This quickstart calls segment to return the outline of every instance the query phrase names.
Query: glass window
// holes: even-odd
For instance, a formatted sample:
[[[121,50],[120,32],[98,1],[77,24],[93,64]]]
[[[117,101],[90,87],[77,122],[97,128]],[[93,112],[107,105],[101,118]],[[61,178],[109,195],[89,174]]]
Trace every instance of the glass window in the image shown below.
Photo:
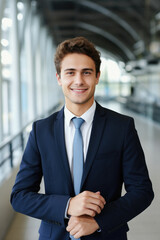
[[[9,120],[10,112],[10,107],[9,98],[10,100],[9,95],[10,97],[9,90],[9,82],[7,81],[3,81],[2,90],[2,101],[3,117],[3,136],[4,138],[8,136],[10,133],[10,118]]]
[[[42,24],[40,16],[38,16],[35,10],[36,5],[24,0],[4,0],[5,5],[3,10],[1,23],[0,54],[1,55],[0,88],[2,90],[0,112],[1,121],[0,130],[0,143],[2,139],[0,154],[0,182],[4,179],[11,170],[11,168],[19,163],[21,154],[31,128],[28,131],[27,125],[32,126],[31,121],[50,113],[49,112],[59,101],[60,96],[59,96],[57,88],[53,58],[54,51],[53,42],[45,26]],[[8,141],[7,143],[2,140]]]
[[[1,32],[2,30],[1,37],[1,56],[2,76],[2,119],[3,123],[2,138],[3,139],[11,134],[10,130],[11,130],[10,126],[11,120],[11,104],[10,95],[11,75],[11,69],[12,63],[11,44],[11,38],[12,22],[13,24],[11,17],[11,9],[9,4],[10,0],[6,1],[8,0],[5,1],[5,6],[2,18],[1,25]]]
[[[21,102],[22,110],[22,125],[25,126],[25,125],[28,121],[28,91],[27,74],[27,70],[26,66],[27,66],[26,52],[25,43],[22,47],[20,59],[21,61],[20,60],[21,68],[21,98],[22,104]]]

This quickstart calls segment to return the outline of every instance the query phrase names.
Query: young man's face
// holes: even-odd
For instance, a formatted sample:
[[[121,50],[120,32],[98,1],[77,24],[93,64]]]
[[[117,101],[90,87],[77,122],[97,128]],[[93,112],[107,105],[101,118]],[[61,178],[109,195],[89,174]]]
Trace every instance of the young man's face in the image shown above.
[[[75,53],[71,53],[71,54],[66,55],[62,61],[61,66],[61,72],[60,76],[57,74],[58,83],[62,88],[65,98],[66,105],[68,109],[72,111],[76,106],[81,107],[85,110],[89,109],[89,107],[93,104],[94,98],[95,86],[98,84],[99,80],[100,73],[96,74],[96,70],[94,61],[89,56],[82,54]]]

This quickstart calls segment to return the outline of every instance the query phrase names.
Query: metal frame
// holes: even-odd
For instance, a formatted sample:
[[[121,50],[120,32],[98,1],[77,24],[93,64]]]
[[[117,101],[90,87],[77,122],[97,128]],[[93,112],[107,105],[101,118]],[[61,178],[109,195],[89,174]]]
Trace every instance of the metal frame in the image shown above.
[[[130,60],[134,60],[135,58],[134,54],[119,40],[115,37],[109,33],[100,28],[96,27],[93,25],[82,22],[77,22],[77,26],[87,30],[93,32],[102,36],[109,40],[121,49],[128,58]]]
[[[129,33],[135,41],[140,41],[141,39],[139,35],[137,33],[128,23],[118,16],[106,8],[103,7],[96,3],[89,1],[85,0],[83,1],[77,1],[77,4],[79,4],[90,8],[112,19],[113,20]]]
[[[14,115],[12,120],[11,131],[12,134],[17,132],[22,128],[21,109],[21,89],[20,70],[20,53],[19,44],[18,29],[17,10],[17,1],[15,0],[11,0],[10,3],[10,4],[12,11],[11,10],[12,15],[11,15],[13,23],[12,27],[11,52],[14,59],[12,65],[12,80],[13,84],[11,89],[12,89],[11,95],[12,93],[12,112],[14,112]]]

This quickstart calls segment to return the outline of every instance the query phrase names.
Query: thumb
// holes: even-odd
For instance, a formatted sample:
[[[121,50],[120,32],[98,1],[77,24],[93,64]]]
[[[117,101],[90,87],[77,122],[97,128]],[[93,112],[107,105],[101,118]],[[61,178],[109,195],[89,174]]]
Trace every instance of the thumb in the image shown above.
[[[95,193],[100,195],[100,191],[98,191]]]

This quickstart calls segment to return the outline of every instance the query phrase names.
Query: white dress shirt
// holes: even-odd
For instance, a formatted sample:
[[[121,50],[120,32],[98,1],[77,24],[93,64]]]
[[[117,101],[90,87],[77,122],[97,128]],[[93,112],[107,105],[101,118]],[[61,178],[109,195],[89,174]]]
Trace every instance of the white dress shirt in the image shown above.
[[[66,106],[65,105],[64,113],[64,117],[65,117],[64,121],[65,137],[65,141],[67,154],[70,168],[72,177],[73,179],[73,144],[75,129],[74,125],[72,121],[72,118],[76,117],[75,115],[68,110]],[[86,121],[81,125],[81,131],[83,140],[83,144],[84,150],[83,148],[84,156],[84,161],[85,163],[88,148],[92,127],[94,115],[95,113],[96,105],[95,100],[93,104],[82,116],[79,116]]]
[[[64,112],[64,122],[65,136],[65,140],[66,150],[68,158],[70,168],[72,177],[72,181],[73,179],[73,144],[75,129],[75,127],[72,121],[72,118],[77,117],[67,109],[67,108],[65,105]],[[93,104],[82,116],[79,116],[86,121],[81,125],[81,130],[83,141],[83,149],[84,157],[84,161],[85,163],[86,159],[91,133],[93,122],[93,120],[96,108],[96,105],[95,100]],[[65,211],[65,218],[69,220],[69,216],[67,214],[69,203],[71,199],[72,198],[70,198],[67,203]]]

